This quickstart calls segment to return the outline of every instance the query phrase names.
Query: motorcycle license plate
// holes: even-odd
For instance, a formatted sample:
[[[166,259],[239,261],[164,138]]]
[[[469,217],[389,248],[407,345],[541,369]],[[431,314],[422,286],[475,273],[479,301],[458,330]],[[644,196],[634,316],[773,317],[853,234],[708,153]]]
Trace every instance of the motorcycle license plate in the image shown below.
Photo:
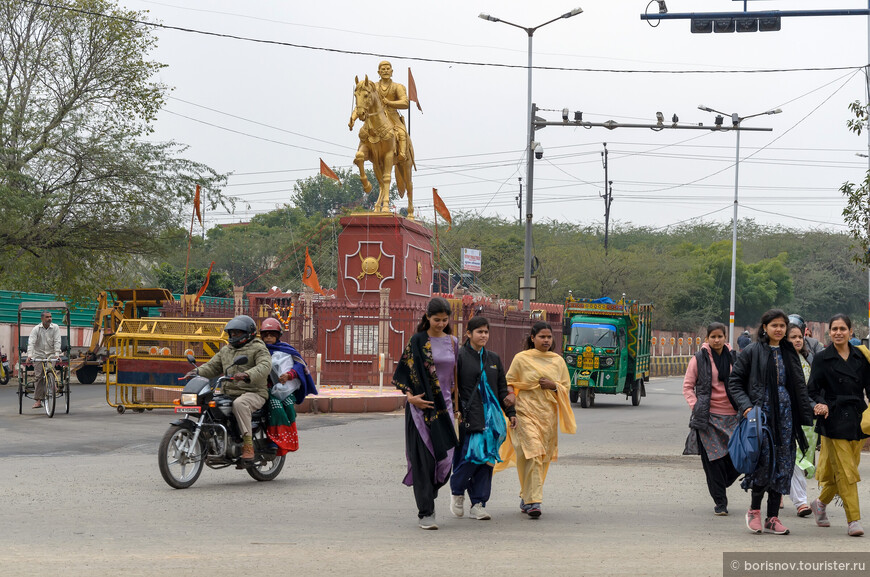
[[[201,411],[201,407],[197,406],[193,406],[187,407],[178,406],[174,408],[174,412],[177,413],[199,414]]]

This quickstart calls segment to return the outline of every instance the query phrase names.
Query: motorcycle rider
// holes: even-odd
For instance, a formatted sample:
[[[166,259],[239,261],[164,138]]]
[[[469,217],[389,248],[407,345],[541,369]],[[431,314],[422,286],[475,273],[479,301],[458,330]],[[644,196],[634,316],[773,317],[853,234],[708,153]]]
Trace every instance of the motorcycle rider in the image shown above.
[[[224,328],[229,337],[228,345],[224,347],[206,363],[187,373],[186,377],[191,378],[198,375],[209,379],[222,375],[229,369],[232,380],[224,385],[223,394],[233,398],[233,412],[242,435],[242,449],[241,459],[246,464],[250,464],[254,458],[254,452],[252,436],[252,413],[262,407],[268,398],[267,379],[271,370],[271,356],[263,341],[256,337],[257,329],[255,321],[247,315],[239,315],[230,320]],[[231,367],[233,360],[243,355],[248,358],[247,364]]]

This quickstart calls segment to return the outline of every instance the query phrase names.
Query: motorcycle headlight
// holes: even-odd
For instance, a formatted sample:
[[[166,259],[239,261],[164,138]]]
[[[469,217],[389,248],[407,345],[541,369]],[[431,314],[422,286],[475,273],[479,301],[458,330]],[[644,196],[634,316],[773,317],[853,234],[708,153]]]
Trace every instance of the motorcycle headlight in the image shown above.
[[[183,393],[181,397],[181,405],[197,405],[197,393]]]
[[[568,365],[573,365],[575,361],[575,360],[574,356],[570,355],[569,355],[565,357],[565,360]]]
[[[614,358],[610,357],[607,357],[603,359],[603,364],[608,367],[613,366],[614,364]]]

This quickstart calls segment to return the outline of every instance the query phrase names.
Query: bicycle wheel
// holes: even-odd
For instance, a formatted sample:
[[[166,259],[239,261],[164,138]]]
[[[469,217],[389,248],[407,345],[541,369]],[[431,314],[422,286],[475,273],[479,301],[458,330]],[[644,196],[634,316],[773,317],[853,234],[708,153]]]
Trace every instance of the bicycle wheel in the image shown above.
[[[25,389],[23,379],[19,376],[18,394],[19,406],[19,414],[22,414],[23,406],[23,399],[25,395]]]
[[[68,379],[65,385],[63,393],[65,400],[65,414],[69,414],[70,406],[70,390],[71,388]]]
[[[55,375],[53,371],[45,370],[45,397],[43,404],[46,414],[50,419],[54,416],[56,404],[57,384]]]

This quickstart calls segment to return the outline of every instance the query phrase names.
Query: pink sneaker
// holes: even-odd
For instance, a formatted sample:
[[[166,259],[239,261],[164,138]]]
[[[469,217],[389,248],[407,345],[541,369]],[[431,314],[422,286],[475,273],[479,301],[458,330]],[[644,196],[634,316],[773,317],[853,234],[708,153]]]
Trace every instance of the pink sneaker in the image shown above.
[[[756,534],[762,534],[762,523],[760,515],[760,510],[750,510],[746,514],[746,525],[748,529],[752,532]]]
[[[783,526],[778,517],[771,517],[766,520],[764,528],[765,532],[773,533],[779,535],[786,535],[791,532],[784,526]]]
[[[826,513],[826,505],[818,499],[813,500],[810,505],[818,527],[830,527],[830,522]]]

